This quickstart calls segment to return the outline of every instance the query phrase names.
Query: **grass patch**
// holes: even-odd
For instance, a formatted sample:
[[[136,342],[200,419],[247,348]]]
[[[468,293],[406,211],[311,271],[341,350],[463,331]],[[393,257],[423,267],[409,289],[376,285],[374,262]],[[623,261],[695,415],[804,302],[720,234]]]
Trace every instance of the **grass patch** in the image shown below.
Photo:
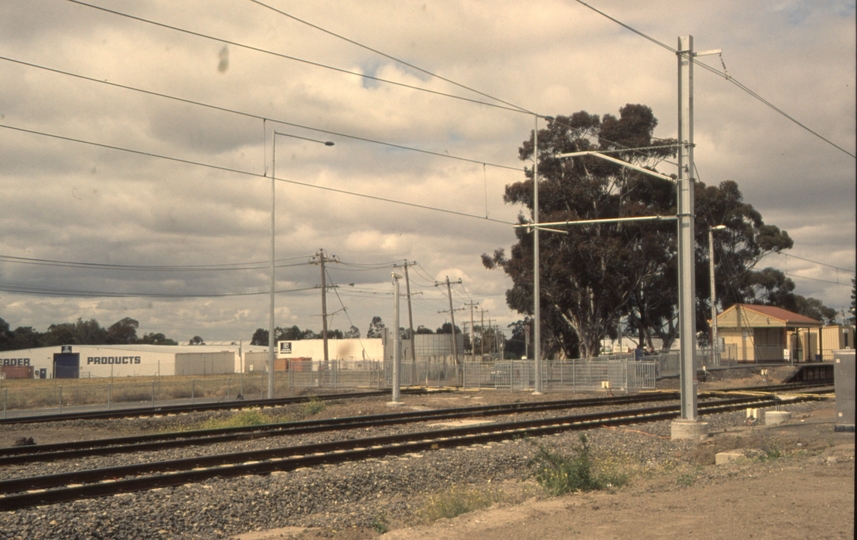
[[[771,442],[763,445],[761,449],[762,453],[759,457],[760,461],[770,461],[778,459],[785,456],[783,451],[776,442]]]
[[[312,416],[323,411],[327,408],[327,403],[317,397],[311,397],[310,399],[302,404],[300,410],[302,416],[307,417]]]
[[[693,485],[701,471],[701,468],[697,467],[693,472],[685,473],[679,475],[676,479],[676,484],[682,487],[689,487]]]
[[[375,515],[372,520],[372,529],[379,534],[383,534],[389,531],[389,526],[386,517],[383,515]]]
[[[430,496],[426,504],[416,515],[423,521],[429,523],[445,518],[450,519],[469,512],[490,507],[496,502],[500,501],[503,497],[498,492],[486,491],[473,488],[466,488],[453,485],[449,490]]]
[[[288,422],[292,420],[289,416],[271,416],[258,410],[245,410],[226,417],[210,418],[199,423],[179,428],[171,427],[166,431],[184,431],[205,430],[231,428]]]
[[[615,472],[601,471],[596,470],[586,434],[580,434],[580,440],[581,444],[572,455],[568,456],[555,452],[538,445],[539,451],[531,463],[534,469],[534,477],[538,484],[551,496],[559,496],[571,492],[580,492],[598,490],[620,487],[627,483],[627,475]]]

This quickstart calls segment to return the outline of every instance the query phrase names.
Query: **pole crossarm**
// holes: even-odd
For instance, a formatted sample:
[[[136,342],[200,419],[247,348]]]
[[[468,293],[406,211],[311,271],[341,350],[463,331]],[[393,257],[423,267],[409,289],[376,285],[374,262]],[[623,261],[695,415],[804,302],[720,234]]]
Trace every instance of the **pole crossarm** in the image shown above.
[[[672,182],[676,182],[676,179],[666,175],[641,167],[632,164],[603,154],[599,152],[591,151],[580,151],[582,152],[577,152],[558,154],[552,156],[558,159],[591,155],[620,165],[654,177]]]
[[[542,230],[567,234],[567,232],[553,229],[546,228],[545,226],[560,226],[579,225],[609,223],[616,223],[636,221],[649,221],[676,220],[678,216],[659,216],[642,216],[619,218],[611,218],[588,220],[582,220],[541,223],[537,225],[532,223],[515,225],[514,228],[526,228],[531,229],[538,228]]]

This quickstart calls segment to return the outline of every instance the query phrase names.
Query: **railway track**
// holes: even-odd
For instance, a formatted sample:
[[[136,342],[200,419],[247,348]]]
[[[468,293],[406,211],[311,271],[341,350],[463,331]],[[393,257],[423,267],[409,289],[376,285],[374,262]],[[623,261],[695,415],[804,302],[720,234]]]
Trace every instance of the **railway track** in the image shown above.
[[[346,429],[366,429],[418,422],[424,422],[561,410],[589,407],[627,405],[658,401],[669,401],[679,398],[676,392],[611,397],[481,406],[360,416],[192,431],[150,434],[145,435],[51,444],[0,448],[0,466],[17,465],[40,462],[75,459],[85,457],[159,450],[292,435],[299,435]]]
[[[604,426],[614,426],[674,419],[680,415],[680,405],[666,405],[520,421],[488,424],[337,441],[163,461],[12,479],[0,482],[0,510],[11,510],[61,502],[191,483],[216,478],[266,474],[318,465],[421,452],[443,448],[481,444],[523,437],[535,437],[571,430],[581,430]],[[768,407],[783,403],[775,396],[744,396],[700,402],[699,415],[705,415],[739,410],[749,407]],[[804,394],[795,398],[794,402],[818,399]]]
[[[324,401],[373,397],[378,397],[391,394],[390,390],[332,394],[270,399],[240,400],[223,402],[117,409],[68,413],[60,413],[4,418],[0,418],[0,425],[9,425],[29,423],[43,423],[61,421],[107,419],[132,418],[183,414],[196,412],[278,407],[302,403],[315,399]],[[745,391],[762,392],[785,392],[824,387],[828,387],[833,383],[827,382],[803,382],[775,385],[735,388],[716,392],[719,394]],[[402,389],[402,395],[418,395],[448,391],[448,390]]]
[[[447,420],[480,416],[492,416],[590,407],[623,405],[679,399],[678,392],[660,392],[634,395],[484,406],[351,417],[227,428],[155,434],[41,445],[0,448],[0,467],[4,466],[102,455],[164,450],[171,448],[206,445],[263,438],[314,433],[344,429],[355,429],[381,427],[407,423]],[[702,393],[702,399],[732,394]],[[754,399],[761,399],[758,393],[753,393]],[[806,385],[800,385],[804,391],[809,390]],[[796,385],[789,385],[788,389],[794,389]]]
[[[0,425],[28,423],[40,423],[60,421],[128,418],[183,414],[195,412],[256,408],[265,408],[285,406],[292,404],[304,403],[314,399],[324,401],[370,397],[378,397],[391,394],[390,390],[359,392],[336,394],[325,394],[295,397],[267,399],[246,400],[178,405],[167,405],[151,407],[141,407],[67,413],[58,413],[7,418],[0,418]],[[403,389],[402,393],[406,395],[415,395],[427,393],[427,391],[419,389]]]

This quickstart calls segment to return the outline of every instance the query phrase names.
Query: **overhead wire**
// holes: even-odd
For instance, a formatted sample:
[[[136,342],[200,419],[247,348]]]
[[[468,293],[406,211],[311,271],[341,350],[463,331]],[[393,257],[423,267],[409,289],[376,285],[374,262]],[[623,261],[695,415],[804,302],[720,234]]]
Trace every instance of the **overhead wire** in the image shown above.
[[[264,175],[254,172],[159,154],[111,145],[29,129],[4,124],[0,124],[0,128],[8,129],[92,146],[181,163],[189,165],[203,167],[215,170],[260,178],[266,178]],[[384,197],[355,192],[342,189],[318,185],[282,178],[273,178],[277,181],[324,191],[347,195],[420,209],[439,212],[462,217],[472,218],[504,225],[515,225],[515,223],[474,214],[446,209]]]
[[[270,261],[263,261],[243,263],[231,263],[212,265],[127,265],[68,261],[0,255],[0,262],[35,265],[40,266],[78,268],[114,270],[169,272],[218,271],[232,271],[265,269],[270,268]],[[280,268],[309,265],[308,262],[291,264],[276,264]],[[279,262],[306,258],[308,256],[283,259],[278,259]]]
[[[731,75],[725,71],[721,71],[702,62],[694,58],[689,59],[696,65],[725,79],[749,95],[808,132],[825,142],[853,158],[857,158],[857,155],[845,149],[821,135],[799,121],[771,102],[736,79]],[[675,54],[679,54],[680,51],[642,32],[594,7],[581,0],[574,0],[578,3],[647,40]]]
[[[159,92],[149,90],[96,78],[4,56],[0,56],[0,60],[83,80],[178,102],[245,117],[279,124],[348,139],[444,158],[503,169],[521,171],[523,167],[517,167],[495,163],[412,147],[315,127],[300,124],[258,114],[216,105]]]
[[[93,291],[70,289],[58,289],[36,286],[13,284],[0,282],[0,291],[23,294],[36,294],[48,296],[81,297],[144,298],[211,298],[234,297],[265,295],[270,294],[270,290],[260,291],[225,293],[164,293],[130,292]],[[288,294],[316,290],[320,287],[315,286],[295,289],[284,289],[275,291],[276,294]]]
[[[76,0],[65,0],[69,2],[140,22],[205,39],[222,44],[229,45],[301,63],[371,80],[431,94],[450,98],[513,112],[531,114],[518,108],[514,108],[447,93],[432,90],[404,83],[393,81],[308,60],[295,57],[230,40],[186,29],[103,7]]]
[[[331,31],[302,19],[264,3],[259,0],[249,0],[254,3],[291,19],[295,21],[342,40],[391,60],[395,62],[468,91],[472,92],[511,107],[522,112],[529,114],[536,114],[531,111],[525,109],[519,106],[470,87],[422,68],[413,64],[339,34]]]

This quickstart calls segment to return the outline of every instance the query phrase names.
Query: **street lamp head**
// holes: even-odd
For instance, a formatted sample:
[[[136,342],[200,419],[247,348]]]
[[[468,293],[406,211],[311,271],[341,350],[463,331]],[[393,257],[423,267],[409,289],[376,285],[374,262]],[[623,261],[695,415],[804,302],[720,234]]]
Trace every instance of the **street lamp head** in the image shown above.
[[[330,147],[334,146],[335,143],[331,141],[325,141],[324,143],[325,145]]]
[[[392,274],[391,272],[391,276],[394,280],[398,280],[403,278],[403,276],[394,272]]]
[[[720,224],[719,225],[713,226],[710,228],[713,230],[723,230],[727,228],[726,225]]]

